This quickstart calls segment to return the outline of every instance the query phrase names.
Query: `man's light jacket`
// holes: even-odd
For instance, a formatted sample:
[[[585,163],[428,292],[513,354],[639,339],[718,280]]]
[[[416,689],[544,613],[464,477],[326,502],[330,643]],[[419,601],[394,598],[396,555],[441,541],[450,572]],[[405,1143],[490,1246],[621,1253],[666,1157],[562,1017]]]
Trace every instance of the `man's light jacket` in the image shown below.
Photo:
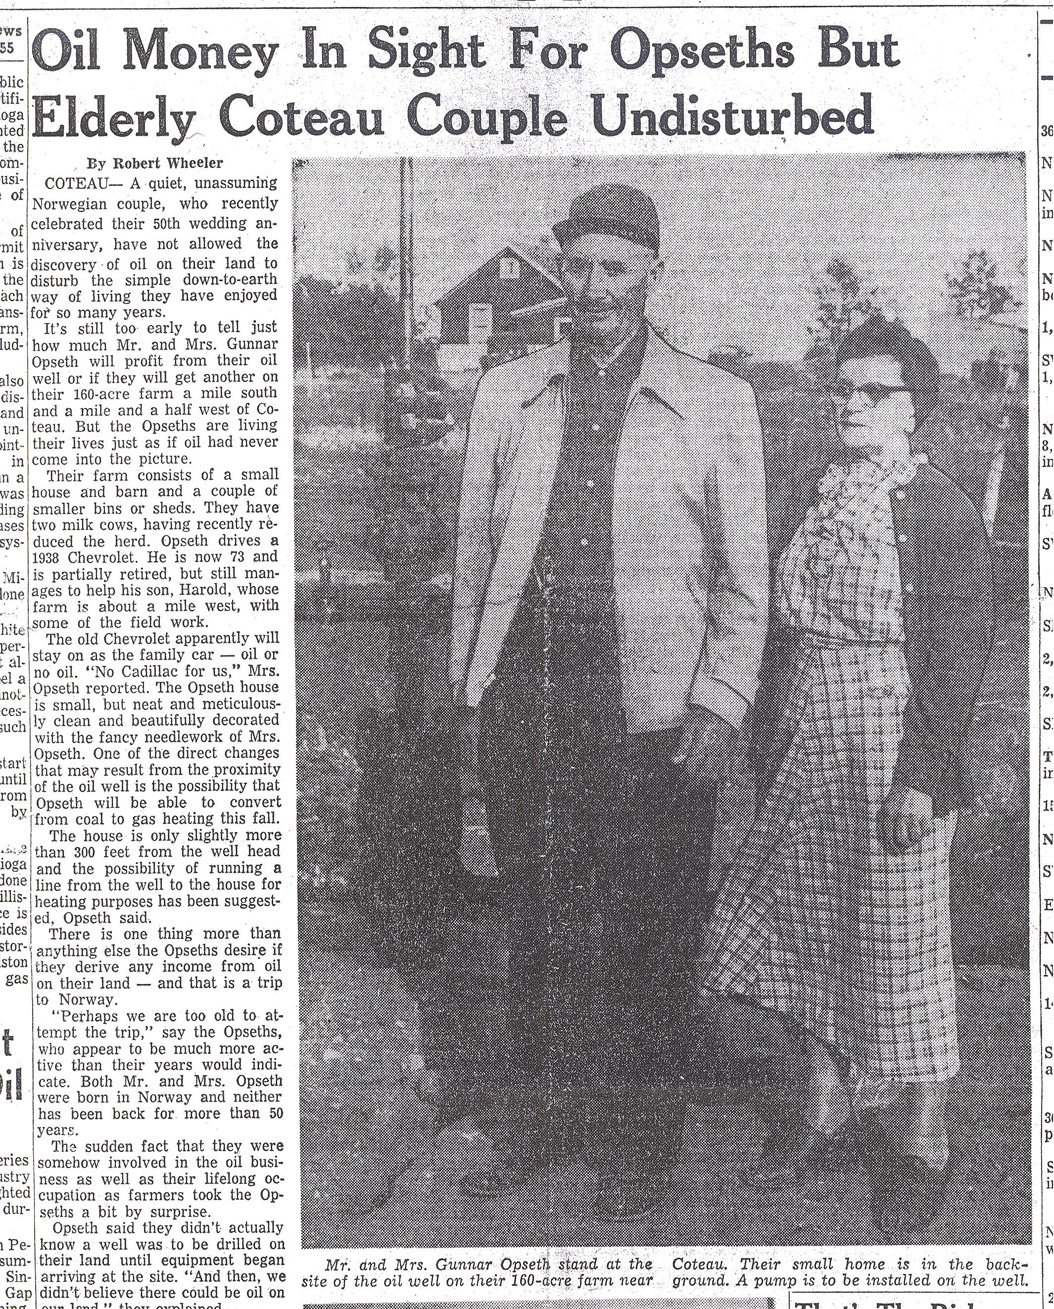
[[[644,360],[625,412],[614,474],[613,557],[624,709],[630,734],[669,728],[682,722],[689,704],[704,707],[737,727],[754,696],[766,632],[768,592],[764,459],[756,399],[748,382],[671,348],[650,327]],[[547,510],[563,434],[569,345],[566,341],[490,370],[479,383],[471,413],[459,513],[453,596],[451,674],[456,704],[477,706],[492,676],[523,587],[532,568]]]

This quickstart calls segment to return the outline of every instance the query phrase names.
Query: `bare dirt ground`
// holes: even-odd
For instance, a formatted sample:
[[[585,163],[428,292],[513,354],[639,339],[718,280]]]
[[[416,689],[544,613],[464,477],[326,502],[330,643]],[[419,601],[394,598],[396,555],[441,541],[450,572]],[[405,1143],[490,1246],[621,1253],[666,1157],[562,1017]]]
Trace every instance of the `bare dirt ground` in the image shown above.
[[[881,1244],[883,1237],[870,1225],[867,1174],[860,1160],[809,1184],[759,1186],[752,1167],[774,1105],[792,1089],[793,1070],[774,1033],[737,1015],[734,1040],[720,1043],[755,1058],[713,1078],[713,1068],[698,1068],[682,1153],[667,1210],[624,1225],[597,1223],[590,1215],[595,1172],[579,1158],[562,1159],[520,1191],[494,1202],[469,1201],[457,1194],[456,1179],[465,1168],[488,1157],[489,1141],[470,1118],[435,1132],[432,1111],[418,1100],[412,1087],[423,1062],[417,1003],[426,1002],[437,965],[398,972],[378,966],[371,943],[373,925],[357,914],[320,902],[307,909],[301,967],[303,1034],[302,1055],[303,1240],[310,1247],[668,1244],[718,1245]],[[959,975],[960,1032],[963,1066],[952,1097],[951,1126],[956,1158],[947,1213],[925,1238],[934,1243],[1027,1243],[1030,1239],[1030,1046],[1027,976],[1021,969],[987,965],[962,968]],[[451,915],[442,933],[446,961],[464,976],[465,1023],[484,1039],[491,1017],[486,1011],[486,977],[503,963],[491,911]]]

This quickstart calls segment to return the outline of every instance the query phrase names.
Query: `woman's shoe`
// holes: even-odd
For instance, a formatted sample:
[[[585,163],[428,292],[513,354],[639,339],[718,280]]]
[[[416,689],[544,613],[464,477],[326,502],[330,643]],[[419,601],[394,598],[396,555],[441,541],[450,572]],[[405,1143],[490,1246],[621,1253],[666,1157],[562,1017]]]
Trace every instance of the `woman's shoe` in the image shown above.
[[[950,1163],[939,1169],[930,1166],[918,1156],[891,1150],[881,1162],[873,1184],[872,1216],[874,1224],[886,1235],[899,1236],[921,1233],[935,1221],[945,1205]]]
[[[855,1124],[850,1116],[840,1128],[832,1132],[819,1128],[800,1116],[795,1116],[783,1124],[765,1143],[756,1173],[756,1181],[769,1184],[784,1180],[800,1180],[804,1177],[839,1170],[855,1155]]]

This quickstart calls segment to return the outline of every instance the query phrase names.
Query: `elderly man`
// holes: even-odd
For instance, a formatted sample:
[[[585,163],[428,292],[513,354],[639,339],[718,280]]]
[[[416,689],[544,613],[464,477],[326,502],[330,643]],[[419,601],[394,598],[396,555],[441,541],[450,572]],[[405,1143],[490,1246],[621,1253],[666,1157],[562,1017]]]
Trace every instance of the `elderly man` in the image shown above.
[[[459,516],[453,600],[452,679],[462,719],[462,799],[465,834],[493,847],[509,931],[508,1039],[516,1096],[507,1097],[495,1164],[461,1177],[462,1193],[487,1198],[516,1186],[548,1162],[556,1139],[555,1108],[592,1098],[600,1142],[596,1213],[615,1220],[640,1214],[661,1200],[685,1119],[682,1063],[690,1042],[694,930],[703,900],[715,796],[730,742],[753,698],[767,621],[764,457],[755,398],[749,384],[667,345],[645,318],[646,301],[661,272],[658,217],[652,199],[632,187],[605,185],[584,193],[554,230],[562,248],[561,275],[573,322],[570,340],[490,370],[479,384],[471,416]]]

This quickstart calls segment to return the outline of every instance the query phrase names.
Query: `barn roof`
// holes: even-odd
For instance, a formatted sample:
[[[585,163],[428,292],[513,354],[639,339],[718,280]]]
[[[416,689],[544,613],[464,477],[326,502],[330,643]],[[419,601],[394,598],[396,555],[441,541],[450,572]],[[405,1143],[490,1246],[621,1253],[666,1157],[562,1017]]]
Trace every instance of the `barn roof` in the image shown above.
[[[559,262],[560,256],[558,250],[537,246],[522,245],[518,243],[509,243],[501,248],[466,276],[462,278],[452,287],[436,299],[435,304],[440,305],[452,298],[486,266],[508,253],[518,257],[531,266],[550,282],[562,295],[562,288],[559,278]]]
[[[529,246],[516,243],[510,247],[559,286],[560,252],[552,247],[533,245]]]

